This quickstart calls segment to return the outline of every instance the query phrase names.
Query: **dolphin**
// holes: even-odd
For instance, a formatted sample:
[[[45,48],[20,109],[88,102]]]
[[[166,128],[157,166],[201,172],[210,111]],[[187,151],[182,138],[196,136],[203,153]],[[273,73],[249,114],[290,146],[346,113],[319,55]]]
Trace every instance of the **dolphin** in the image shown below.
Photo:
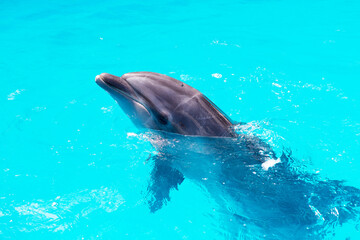
[[[233,152],[242,152],[242,157],[248,164],[253,163],[265,163],[268,158],[274,158],[275,154],[269,146],[258,138],[249,136],[242,136],[243,144],[234,144],[238,139],[238,135],[235,131],[234,127],[234,123],[230,118],[202,93],[196,89],[176,79],[162,74],[151,72],[134,72],[125,74],[120,77],[106,73],[98,74],[95,79],[96,83],[110,94],[121,107],[127,115],[138,128],[155,130],[162,136],[166,138],[174,138],[173,134],[177,134],[176,138],[187,146],[189,142],[180,136],[198,137],[207,139],[200,142],[212,142],[211,146],[206,149],[212,151],[219,146],[231,146],[236,148]],[[170,161],[171,156],[165,153],[171,152],[174,153],[175,149],[165,151],[163,146],[153,143],[154,147],[158,149],[162,148],[161,154],[162,160],[160,160],[160,156],[155,157],[155,165],[152,174],[152,185],[149,187],[154,197],[154,201],[150,205],[151,212],[160,209],[164,201],[170,199],[169,194],[170,189],[177,188],[180,183],[184,180],[184,174],[188,168],[184,168],[181,164],[174,168],[174,161]],[[202,170],[199,163],[191,168],[194,174],[187,174],[191,180],[196,178]],[[163,161],[166,154],[167,161]],[[207,170],[207,166],[202,168]]]
[[[359,216],[356,206],[360,206],[360,191],[353,187],[344,186],[341,181],[321,180],[315,175],[293,171],[291,164],[296,161],[291,155],[291,151],[283,151],[279,158],[266,142],[255,136],[238,133],[235,123],[201,92],[178,80],[162,74],[150,72],[134,72],[125,74],[120,77],[105,73],[95,76],[96,83],[111,95],[137,127],[153,131],[169,141],[164,143],[160,141],[151,142],[158,150],[159,154],[153,157],[154,166],[150,178],[148,189],[150,197],[148,203],[152,213],[158,210],[170,199],[169,190],[176,189],[187,178],[204,187],[219,205],[231,210],[230,214],[243,224],[237,224],[234,228],[239,230],[239,226],[247,226],[250,236],[261,228],[268,239],[322,239],[329,226],[344,222]],[[240,126],[247,124],[241,122]]]

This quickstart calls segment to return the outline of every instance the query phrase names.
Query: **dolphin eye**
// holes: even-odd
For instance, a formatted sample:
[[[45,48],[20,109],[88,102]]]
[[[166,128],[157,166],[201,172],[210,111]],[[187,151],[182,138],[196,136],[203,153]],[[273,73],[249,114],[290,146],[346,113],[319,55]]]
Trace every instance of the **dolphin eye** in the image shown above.
[[[165,125],[167,125],[168,121],[168,117],[167,116],[163,114],[159,114],[158,116],[158,120],[160,124]]]

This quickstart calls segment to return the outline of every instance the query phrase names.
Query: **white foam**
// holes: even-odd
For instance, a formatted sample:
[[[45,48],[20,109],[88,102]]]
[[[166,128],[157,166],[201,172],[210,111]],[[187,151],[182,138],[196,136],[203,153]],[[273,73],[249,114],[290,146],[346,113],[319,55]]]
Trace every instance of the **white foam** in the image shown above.
[[[21,94],[22,91],[24,91],[24,89],[18,89],[14,92],[9,94],[7,100],[14,100],[17,95]]]
[[[218,73],[214,73],[213,72],[212,77],[218,78],[222,78],[222,74]]]
[[[268,160],[261,165],[263,169],[264,170],[266,171],[271,167],[275,166],[276,164],[281,162],[280,158],[276,159],[276,160],[274,159]]]

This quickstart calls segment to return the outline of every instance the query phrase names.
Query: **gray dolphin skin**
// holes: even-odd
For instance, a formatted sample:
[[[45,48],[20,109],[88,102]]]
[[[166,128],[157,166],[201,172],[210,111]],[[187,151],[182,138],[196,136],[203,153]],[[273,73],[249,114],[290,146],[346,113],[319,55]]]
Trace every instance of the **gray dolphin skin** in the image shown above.
[[[232,127],[233,123],[219,108],[200,92],[192,87],[178,80],[162,74],[150,72],[134,72],[125,74],[120,77],[105,73],[96,76],[96,83],[110,94],[117,102],[137,127],[145,128],[186,135],[221,137],[237,137]]]

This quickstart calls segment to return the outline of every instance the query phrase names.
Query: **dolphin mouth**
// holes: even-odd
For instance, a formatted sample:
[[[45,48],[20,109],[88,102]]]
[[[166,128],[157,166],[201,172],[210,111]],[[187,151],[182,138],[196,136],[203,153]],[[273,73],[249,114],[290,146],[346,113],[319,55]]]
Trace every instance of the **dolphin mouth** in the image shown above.
[[[127,100],[133,101],[141,105],[149,112],[151,112],[150,111],[146,105],[141,101],[136,91],[124,78],[113,75],[107,73],[103,73],[101,74],[96,76],[95,78],[95,82],[102,88],[109,93],[109,94],[118,96],[119,94],[123,97],[129,99]]]
[[[126,80],[116,76],[105,73],[100,74],[95,77],[95,82],[101,87],[105,90],[114,90],[118,91],[119,89],[122,93],[126,89],[126,85],[130,86],[129,85],[126,81]]]
[[[133,100],[139,102],[137,98],[138,98],[134,90],[128,82],[124,79],[110,74],[104,73],[100,74],[95,77],[95,82],[102,88],[111,94],[120,94]]]

